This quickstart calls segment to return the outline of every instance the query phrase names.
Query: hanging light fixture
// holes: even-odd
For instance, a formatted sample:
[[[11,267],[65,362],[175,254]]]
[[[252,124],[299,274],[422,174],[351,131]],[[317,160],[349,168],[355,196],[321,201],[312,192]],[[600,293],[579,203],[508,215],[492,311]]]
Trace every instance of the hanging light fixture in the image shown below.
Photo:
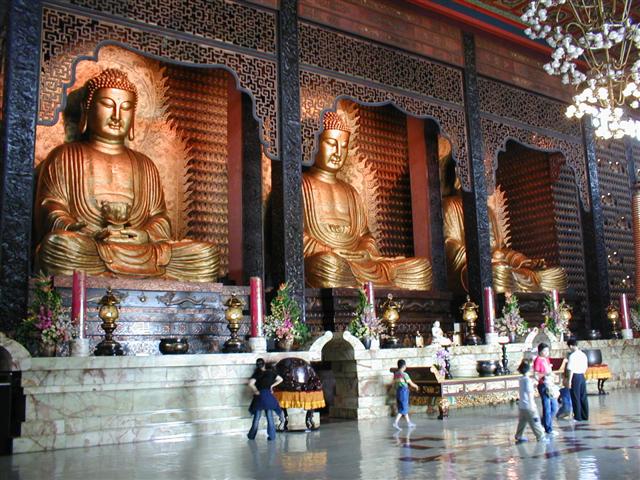
[[[590,115],[596,136],[604,139],[621,138],[626,135],[640,140],[640,122],[631,117],[629,110],[640,108],[640,29],[630,16],[632,0],[535,0],[530,2],[529,6],[521,18],[529,27],[524,31],[531,39],[544,39],[552,48],[552,61],[544,65],[545,71],[551,75],[560,75],[563,83],[575,85],[579,93],[573,97],[573,103],[565,110],[568,118],[582,118],[585,114]]]

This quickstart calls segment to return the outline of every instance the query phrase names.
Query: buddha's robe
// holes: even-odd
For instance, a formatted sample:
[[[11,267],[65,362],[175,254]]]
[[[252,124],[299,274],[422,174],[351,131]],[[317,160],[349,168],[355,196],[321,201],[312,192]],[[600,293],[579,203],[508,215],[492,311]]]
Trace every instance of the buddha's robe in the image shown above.
[[[91,275],[104,275],[165,278],[189,281],[216,281],[219,261],[217,249],[211,244],[189,240],[172,241],[170,225],[158,170],[150,159],[141,153],[125,148],[114,164],[129,165],[122,156],[127,157],[130,165],[125,174],[132,206],[126,228],[144,230],[149,236],[149,242],[141,245],[110,243],[95,239],[95,235],[105,227],[95,190],[103,179],[91,177],[95,171],[108,171],[111,167],[109,159],[85,142],[76,142],[56,147],[39,167],[36,201],[36,235],[40,239],[36,252],[39,267],[48,273],[69,275],[76,269]],[[77,222],[83,222],[87,225],[78,231],[69,231],[68,227]],[[103,162],[97,166],[90,162]],[[112,192],[116,195],[126,192]]]
[[[430,264],[426,258],[385,258],[380,255],[374,239],[367,227],[366,214],[356,190],[352,186],[338,180],[334,183],[325,182],[307,173],[303,174],[304,217],[304,248],[306,284],[314,288],[356,287],[367,281],[373,282],[376,286],[383,287],[422,290],[430,290],[432,282],[432,273]]]
[[[493,211],[489,208],[488,212],[490,225],[490,244],[492,255],[492,262],[493,284],[495,290],[500,293],[507,291],[518,292],[537,292],[554,290],[567,291],[567,275],[561,267],[545,267],[544,261],[530,259],[523,254],[507,247],[496,239],[504,238],[498,230],[498,224]],[[447,258],[449,288],[455,291],[459,291],[461,287],[468,292],[467,277],[467,266],[462,198],[458,195],[443,198],[445,250]]]

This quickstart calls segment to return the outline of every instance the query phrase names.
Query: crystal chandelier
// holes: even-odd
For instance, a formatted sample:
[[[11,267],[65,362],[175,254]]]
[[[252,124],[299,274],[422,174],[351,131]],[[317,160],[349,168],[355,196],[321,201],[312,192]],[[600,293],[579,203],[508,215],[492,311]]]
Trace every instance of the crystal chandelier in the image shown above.
[[[640,122],[629,115],[629,107],[636,110],[640,105],[640,28],[632,20],[630,14],[632,0],[533,0],[521,18],[529,27],[524,31],[531,39],[544,39],[552,48],[552,61],[544,65],[545,71],[551,75],[560,75],[563,83],[575,85],[579,93],[572,98],[574,103],[567,108],[566,115],[570,118],[582,118],[585,114],[590,115],[596,136],[604,139],[621,138],[626,135],[640,140]]]

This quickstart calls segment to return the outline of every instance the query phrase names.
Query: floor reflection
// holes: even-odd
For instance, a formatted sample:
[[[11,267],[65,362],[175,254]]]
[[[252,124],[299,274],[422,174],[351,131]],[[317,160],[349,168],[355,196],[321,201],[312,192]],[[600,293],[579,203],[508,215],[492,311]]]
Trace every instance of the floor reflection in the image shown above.
[[[0,457],[0,479],[89,479],[93,480],[122,478],[151,479],[358,479],[416,479],[420,478],[467,479],[615,479],[640,478],[640,439],[637,434],[640,423],[640,390],[628,390],[597,398],[590,397],[591,420],[587,422],[559,421],[558,428],[560,435],[548,443],[539,443],[529,434],[530,442],[515,446],[513,437],[517,421],[516,405],[452,411],[449,419],[442,421],[426,415],[412,416],[418,427],[397,431],[391,427],[392,418],[355,422],[337,422],[323,425],[320,430],[310,433],[278,434],[276,441],[268,442],[263,431],[255,441],[249,441],[244,434],[197,437],[187,439],[78,449]]]

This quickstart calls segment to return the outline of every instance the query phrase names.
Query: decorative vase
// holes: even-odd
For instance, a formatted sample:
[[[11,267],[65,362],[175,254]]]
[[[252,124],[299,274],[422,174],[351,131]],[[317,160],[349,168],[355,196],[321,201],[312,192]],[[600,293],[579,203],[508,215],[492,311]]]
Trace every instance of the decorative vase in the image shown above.
[[[55,357],[56,355],[57,346],[56,344],[46,343],[40,343],[39,346],[39,356],[44,357]]]
[[[511,332],[508,334],[509,342],[512,343],[516,343],[517,339],[516,333],[515,332]]]
[[[293,339],[279,339],[276,341],[276,345],[278,349],[278,350],[287,352],[291,351],[294,342]]]
[[[362,342],[365,348],[368,350],[371,348],[372,341],[371,337],[364,337],[362,340]]]

